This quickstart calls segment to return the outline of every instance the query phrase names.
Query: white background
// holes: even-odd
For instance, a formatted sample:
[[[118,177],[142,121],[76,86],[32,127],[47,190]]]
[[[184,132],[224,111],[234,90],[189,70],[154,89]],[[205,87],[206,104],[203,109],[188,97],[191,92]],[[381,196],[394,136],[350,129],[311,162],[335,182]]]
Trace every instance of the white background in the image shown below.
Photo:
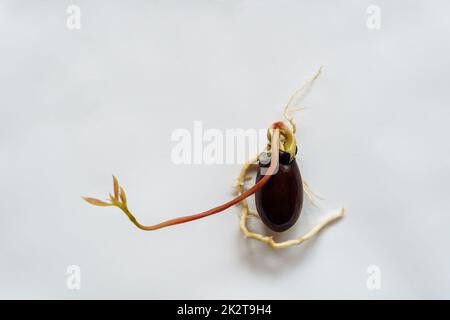
[[[271,1],[4,1],[0,3],[0,298],[266,298],[270,299],[339,298],[450,298],[449,213],[450,171],[449,130],[450,4],[446,1]],[[280,112],[292,92],[321,65],[325,71],[302,103],[308,110],[297,115],[301,171],[316,192],[325,197],[329,203],[346,206],[347,216],[301,247],[276,252],[258,242],[243,239],[239,231],[236,207],[214,217],[150,233],[137,230],[117,209],[92,207],[81,201],[81,194],[104,198],[111,189],[111,173],[117,174],[128,195],[130,206],[142,223],[151,224],[165,219],[201,211],[228,200],[240,165],[174,165],[171,160],[171,133],[178,128],[192,129],[193,121],[201,120],[206,128],[264,128],[280,117]],[[66,9],[71,3],[81,6],[81,30],[66,29]],[[306,208],[291,235],[304,232],[323,216]],[[366,8],[373,3],[381,8],[381,30],[368,30]],[[82,277],[80,290],[67,290],[67,266],[80,265]],[[369,265],[378,265],[381,271],[381,290],[369,290],[366,285]]]

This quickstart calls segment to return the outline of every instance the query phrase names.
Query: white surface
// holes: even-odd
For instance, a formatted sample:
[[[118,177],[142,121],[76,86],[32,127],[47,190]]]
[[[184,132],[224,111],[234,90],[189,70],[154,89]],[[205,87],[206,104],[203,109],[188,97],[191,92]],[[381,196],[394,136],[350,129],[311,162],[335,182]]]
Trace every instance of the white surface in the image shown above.
[[[448,1],[321,1],[314,4],[304,1],[133,1],[10,1],[0,3],[0,257],[0,298],[450,298],[449,213],[450,170],[449,133],[450,29]],[[172,131],[178,128],[192,129],[193,120],[201,120],[207,128],[263,128],[276,119],[290,94],[323,63],[326,69],[302,104],[309,109],[298,116],[302,173],[316,191],[334,203],[346,206],[348,216],[304,246],[275,252],[260,243],[243,240],[238,228],[237,208],[207,219],[151,233],[139,231],[116,209],[91,207],[79,199],[81,195],[104,197],[111,189],[111,174],[115,172],[127,191],[131,207],[142,222],[150,224],[164,219],[200,211],[229,199],[231,186],[240,169],[238,165],[175,166],[170,159]],[[79,4],[82,14],[82,30],[66,30],[67,5]],[[66,289],[66,266],[80,265],[83,285],[79,291]],[[368,30],[366,8],[371,4],[379,5],[382,11],[381,30]],[[366,288],[368,265],[380,266],[383,285],[379,291]],[[295,232],[306,231],[311,213],[306,209]]]

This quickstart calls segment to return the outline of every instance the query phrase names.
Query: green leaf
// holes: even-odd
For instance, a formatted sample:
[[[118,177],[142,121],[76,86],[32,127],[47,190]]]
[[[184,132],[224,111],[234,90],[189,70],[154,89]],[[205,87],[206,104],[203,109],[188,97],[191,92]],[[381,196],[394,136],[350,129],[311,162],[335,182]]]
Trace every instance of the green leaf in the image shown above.
[[[119,184],[117,179],[113,174],[113,180],[114,192],[114,196],[117,201],[119,197]]]
[[[123,204],[126,204],[126,195],[123,188],[121,186],[120,188],[120,197],[122,201]]]
[[[90,204],[97,206],[110,206],[111,204],[101,200],[95,198],[83,197],[82,197],[84,200]]]

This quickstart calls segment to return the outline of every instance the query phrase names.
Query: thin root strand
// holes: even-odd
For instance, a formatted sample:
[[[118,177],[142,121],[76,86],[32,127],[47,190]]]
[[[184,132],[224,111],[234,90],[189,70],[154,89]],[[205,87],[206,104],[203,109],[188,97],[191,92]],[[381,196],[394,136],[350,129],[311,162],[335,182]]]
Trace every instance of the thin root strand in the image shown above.
[[[345,212],[344,208],[342,208],[327,217],[304,235],[294,239],[281,242],[276,242],[272,236],[266,236],[253,232],[248,229],[247,222],[249,217],[256,214],[250,211],[247,199],[243,199],[240,203],[242,207],[240,219],[240,228],[245,238],[255,239],[264,243],[275,249],[287,248],[292,246],[299,245],[313,237],[315,235],[328,225],[344,216]],[[241,172],[238,178],[238,181],[242,181],[246,176],[250,166],[256,162],[257,158],[250,161],[243,165]],[[243,184],[237,184],[237,192],[245,192]]]

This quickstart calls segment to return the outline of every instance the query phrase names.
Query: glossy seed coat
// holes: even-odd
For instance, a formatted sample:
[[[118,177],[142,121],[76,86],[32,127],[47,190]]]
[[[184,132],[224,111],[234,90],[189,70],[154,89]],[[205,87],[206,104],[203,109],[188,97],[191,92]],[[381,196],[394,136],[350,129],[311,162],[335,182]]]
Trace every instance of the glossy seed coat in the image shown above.
[[[255,197],[257,211],[263,222],[270,229],[277,232],[281,232],[286,230],[293,226],[298,219],[300,215],[303,203],[303,187],[301,175],[296,160],[290,161],[289,154],[280,151],[280,160],[279,169],[261,189],[256,192]],[[262,179],[265,168],[269,167],[270,161],[267,163],[260,161],[256,178],[256,182]]]

